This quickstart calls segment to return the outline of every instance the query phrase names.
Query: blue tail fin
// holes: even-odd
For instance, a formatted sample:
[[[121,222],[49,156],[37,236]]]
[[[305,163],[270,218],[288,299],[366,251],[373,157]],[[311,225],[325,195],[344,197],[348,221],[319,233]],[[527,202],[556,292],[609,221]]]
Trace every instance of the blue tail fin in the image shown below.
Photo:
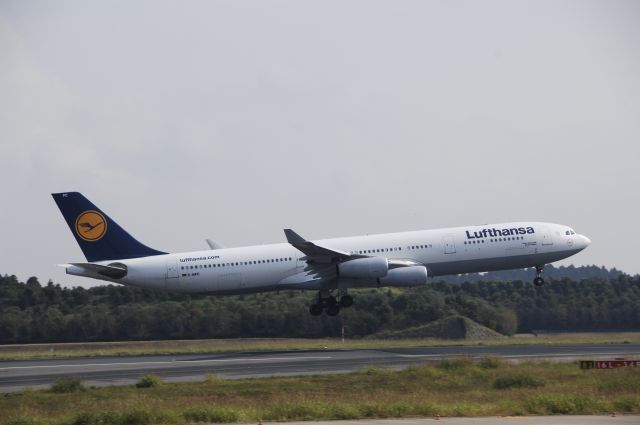
[[[88,261],[118,260],[165,254],[165,253],[150,248],[139,242],[79,192],[68,192],[64,193],[56,193],[52,195]]]

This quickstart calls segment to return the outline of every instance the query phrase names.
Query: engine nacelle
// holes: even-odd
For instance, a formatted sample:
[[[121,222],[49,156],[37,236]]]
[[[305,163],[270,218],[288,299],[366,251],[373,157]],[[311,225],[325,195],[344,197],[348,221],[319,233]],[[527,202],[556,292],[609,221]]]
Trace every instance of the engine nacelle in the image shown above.
[[[387,286],[419,286],[427,283],[428,275],[426,267],[422,266],[411,266],[407,267],[401,267],[389,270],[386,276],[379,279],[380,285]]]
[[[361,258],[347,261],[339,264],[338,267],[340,276],[344,277],[364,279],[369,278],[375,278],[373,279],[381,278],[387,275],[388,271],[388,259],[381,257],[371,257],[367,258]]]

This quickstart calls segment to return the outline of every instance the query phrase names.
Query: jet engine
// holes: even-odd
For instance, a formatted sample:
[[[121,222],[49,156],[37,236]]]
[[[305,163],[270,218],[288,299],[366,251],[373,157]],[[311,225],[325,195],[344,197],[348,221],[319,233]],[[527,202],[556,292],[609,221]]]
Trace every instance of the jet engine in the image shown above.
[[[410,266],[408,267],[400,267],[389,270],[386,276],[379,279],[380,285],[387,286],[417,286],[425,284],[427,282],[428,274],[426,267],[422,266]]]
[[[386,276],[388,271],[388,259],[381,257],[370,257],[368,258],[361,258],[347,261],[339,264],[338,267],[339,273],[341,277],[346,277],[363,279],[370,278],[380,278]]]

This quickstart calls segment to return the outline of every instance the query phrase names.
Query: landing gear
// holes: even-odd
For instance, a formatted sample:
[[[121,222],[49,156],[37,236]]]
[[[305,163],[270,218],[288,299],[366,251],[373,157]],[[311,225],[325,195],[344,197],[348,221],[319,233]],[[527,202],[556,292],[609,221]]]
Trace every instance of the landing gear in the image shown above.
[[[312,304],[309,309],[310,314],[314,316],[318,316],[322,314],[323,309],[321,305],[317,304]]]
[[[327,292],[320,291],[316,302],[310,306],[309,311],[311,315],[318,316],[322,314],[323,310],[326,311],[328,316],[334,316],[338,314],[340,310],[340,305],[334,296],[332,296]]]
[[[325,309],[326,309],[326,314],[329,316],[335,316],[339,314],[340,310],[340,305],[336,302],[334,300],[334,303],[327,305]]]
[[[352,296],[348,295],[343,295],[340,299],[340,305],[343,307],[349,307],[353,305],[354,301]]]
[[[541,276],[541,274],[544,270],[544,266],[536,266],[536,276],[533,281],[534,285],[539,286],[543,286],[544,284],[544,280]]]
[[[316,302],[310,306],[309,311],[311,315],[320,316],[324,310],[328,316],[337,316],[342,308],[346,308],[352,306],[354,303],[353,297],[347,294],[341,295],[338,299],[327,292],[320,291]]]

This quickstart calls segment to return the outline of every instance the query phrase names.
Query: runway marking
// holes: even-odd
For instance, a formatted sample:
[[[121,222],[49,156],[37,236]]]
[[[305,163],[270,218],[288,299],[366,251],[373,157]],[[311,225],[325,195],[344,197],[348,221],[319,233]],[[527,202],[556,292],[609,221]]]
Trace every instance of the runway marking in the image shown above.
[[[585,357],[592,356],[597,356],[636,355],[636,354],[627,352],[617,353],[613,352],[593,353],[579,353],[573,352],[571,353],[550,353],[528,354],[506,354],[484,353],[459,353],[453,354],[449,353],[443,354],[398,354],[399,357],[411,358],[434,357],[444,357],[467,356],[472,357],[485,356],[489,356],[493,355],[505,358],[506,359],[524,357],[551,357],[549,358],[558,357],[574,357],[581,356]]]
[[[25,366],[17,366],[0,368],[0,371],[4,371],[22,369],[27,369],[73,367],[85,367],[108,366],[148,365],[170,364],[183,363],[200,363],[223,362],[254,361],[292,360],[308,360],[331,359],[331,356],[310,356],[306,357],[281,357],[259,358],[245,358],[223,359],[191,360],[150,361],[148,362],[126,362],[104,363],[74,364],[43,365]]]

